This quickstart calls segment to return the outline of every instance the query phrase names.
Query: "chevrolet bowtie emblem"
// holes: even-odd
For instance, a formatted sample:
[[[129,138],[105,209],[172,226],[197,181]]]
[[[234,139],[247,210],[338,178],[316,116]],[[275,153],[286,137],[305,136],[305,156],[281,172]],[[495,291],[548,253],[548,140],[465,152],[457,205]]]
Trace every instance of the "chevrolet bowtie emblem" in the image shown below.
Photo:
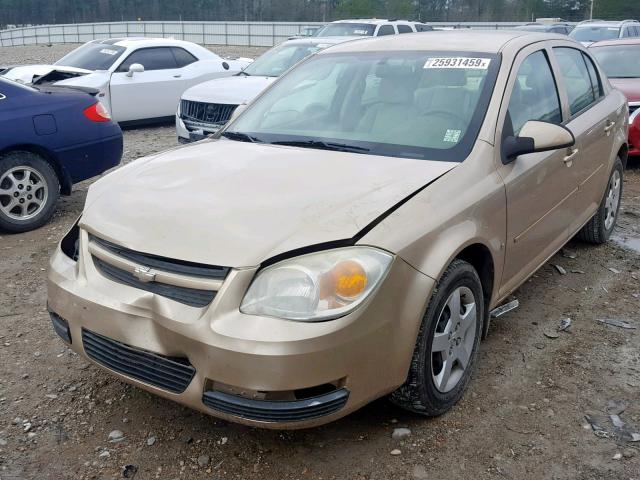
[[[151,282],[155,280],[156,273],[152,271],[149,267],[141,266],[136,266],[133,273],[138,280],[144,283]]]

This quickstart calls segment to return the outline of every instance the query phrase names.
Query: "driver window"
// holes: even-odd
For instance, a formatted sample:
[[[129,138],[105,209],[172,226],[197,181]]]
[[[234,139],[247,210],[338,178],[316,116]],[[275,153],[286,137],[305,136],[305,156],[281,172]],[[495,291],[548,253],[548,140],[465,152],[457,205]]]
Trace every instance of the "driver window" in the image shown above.
[[[174,69],[178,68],[175,57],[169,47],[155,47],[153,48],[144,48],[135,51],[126,58],[118,69],[118,72],[127,72],[130,66],[131,65],[137,63],[143,65],[146,71],[169,69]]]
[[[558,124],[562,124],[562,115],[557,87],[546,54],[541,50],[528,56],[521,65],[512,91],[507,116],[507,123],[504,130],[507,135],[517,135],[528,120],[538,120]]]

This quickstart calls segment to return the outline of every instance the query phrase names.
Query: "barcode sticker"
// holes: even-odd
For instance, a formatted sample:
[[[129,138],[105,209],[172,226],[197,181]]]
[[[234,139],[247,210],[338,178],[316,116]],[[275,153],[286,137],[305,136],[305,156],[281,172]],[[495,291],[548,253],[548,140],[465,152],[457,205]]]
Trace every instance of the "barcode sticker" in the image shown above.
[[[449,68],[470,69],[476,69],[487,70],[492,59],[484,58],[454,57],[437,57],[435,58],[429,58],[424,65],[424,69],[445,69]]]
[[[111,49],[103,48],[105,49],[101,49],[100,52],[101,53],[113,56],[114,55],[115,55],[119,52],[116,50]]]

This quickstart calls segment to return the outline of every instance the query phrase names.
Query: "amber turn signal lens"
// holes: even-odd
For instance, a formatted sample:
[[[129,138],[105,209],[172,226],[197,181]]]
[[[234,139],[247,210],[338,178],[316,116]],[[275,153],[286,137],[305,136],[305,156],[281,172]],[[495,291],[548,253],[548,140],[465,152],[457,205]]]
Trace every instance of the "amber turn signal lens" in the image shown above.
[[[343,299],[354,299],[365,291],[367,284],[367,276],[365,271],[361,264],[353,260],[346,260],[340,262],[335,265],[331,272],[333,282],[336,296]]]

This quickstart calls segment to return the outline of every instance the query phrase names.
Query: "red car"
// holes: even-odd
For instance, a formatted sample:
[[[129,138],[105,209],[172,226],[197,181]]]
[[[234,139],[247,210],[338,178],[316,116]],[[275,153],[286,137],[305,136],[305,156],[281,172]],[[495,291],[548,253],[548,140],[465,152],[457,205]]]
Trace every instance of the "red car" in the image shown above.
[[[599,63],[609,78],[612,85],[624,93],[628,99],[630,115],[629,124],[629,155],[640,156],[640,38],[626,38],[617,40],[603,41],[590,45],[589,50]]]

